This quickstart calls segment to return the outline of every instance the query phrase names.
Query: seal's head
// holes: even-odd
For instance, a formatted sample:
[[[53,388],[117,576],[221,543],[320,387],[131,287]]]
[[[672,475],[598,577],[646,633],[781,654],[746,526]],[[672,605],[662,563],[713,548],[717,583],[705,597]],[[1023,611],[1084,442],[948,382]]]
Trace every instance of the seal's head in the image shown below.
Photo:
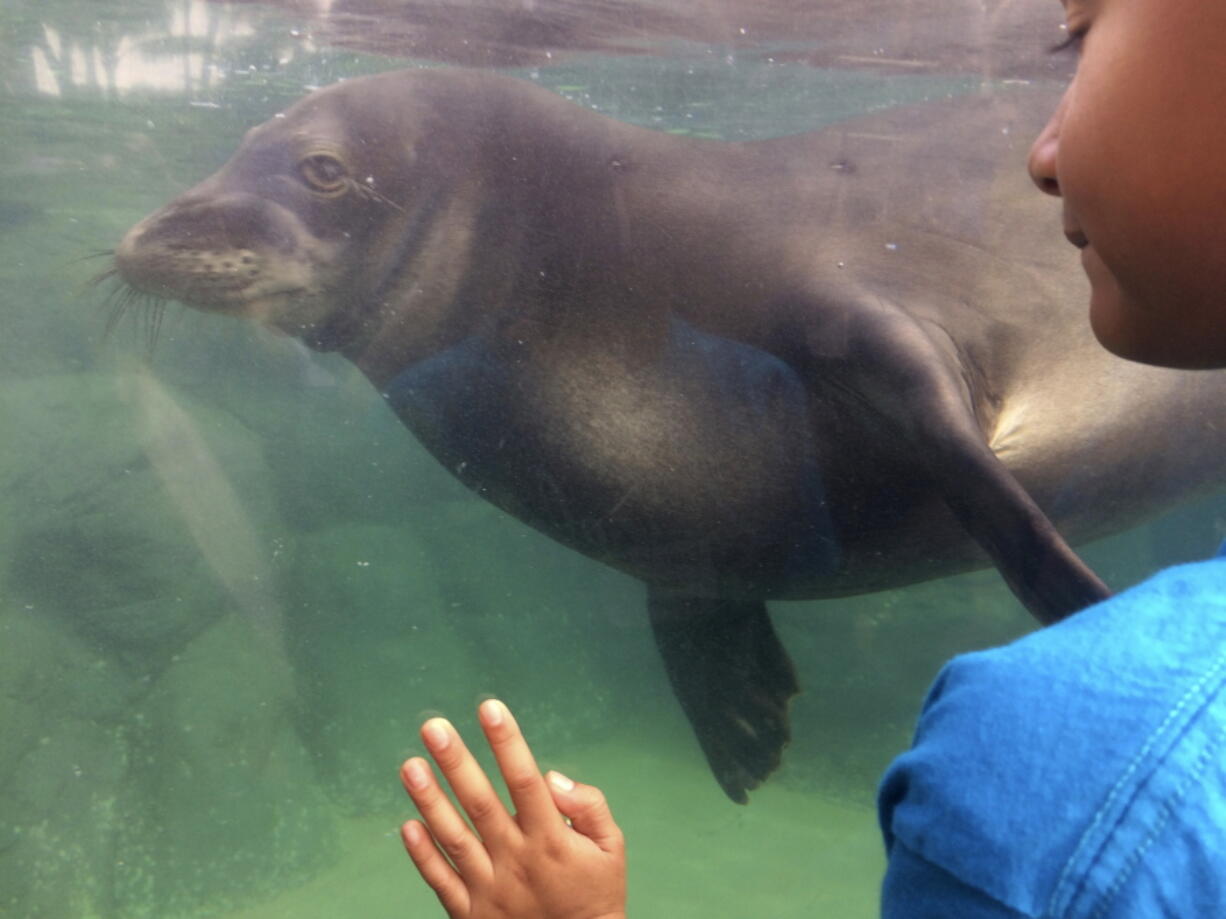
[[[405,321],[415,326],[407,337],[421,342],[445,334],[455,285],[466,270],[469,234],[456,229],[471,226],[475,195],[464,188],[481,154],[491,94],[470,91],[477,77],[416,70],[344,82],[310,94],[282,114],[248,132],[237,152],[221,170],[133,227],[115,250],[116,273],[135,291],[202,309],[257,320],[301,339],[320,350],[349,349],[387,323],[392,310],[403,334]]]

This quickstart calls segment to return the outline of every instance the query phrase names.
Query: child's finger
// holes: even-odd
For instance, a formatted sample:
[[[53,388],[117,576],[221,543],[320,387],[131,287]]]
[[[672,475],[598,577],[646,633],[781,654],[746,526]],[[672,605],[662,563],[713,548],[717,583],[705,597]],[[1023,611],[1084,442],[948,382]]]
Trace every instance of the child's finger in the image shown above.
[[[454,919],[467,916],[472,901],[461,877],[442,854],[425,826],[417,820],[410,820],[401,827],[401,837],[405,848],[423,879],[433,890],[448,915]]]
[[[519,837],[519,828],[501,800],[483,769],[473,756],[454,727],[444,718],[432,718],[423,725],[421,732],[422,739],[486,847],[497,847],[502,840]],[[444,842],[433,825],[429,824],[440,842]]]
[[[509,709],[501,701],[490,699],[481,704],[478,711],[479,719],[495,757],[515,808],[518,825],[525,835],[555,832],[561,825],[556,807],[530,749]]]
[[[401,768],[402,781],[434,839],[450,859],[461,876],[471,881],[488,878],[492,871],[492,864],[486,848],[461,816],[435,779],[428,764],[423,758],[415,757],[406,761]]]

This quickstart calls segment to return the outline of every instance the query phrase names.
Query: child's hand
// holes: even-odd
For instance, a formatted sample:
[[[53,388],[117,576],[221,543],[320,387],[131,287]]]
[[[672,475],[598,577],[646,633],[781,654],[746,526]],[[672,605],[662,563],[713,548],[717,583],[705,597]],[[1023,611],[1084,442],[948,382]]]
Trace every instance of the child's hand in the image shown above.
[[[452,725],[440,717],[425,722],[421,736],[472,824],[466,823],[435,779],[426,760],[412,757],[401,766],[401,778],[425,823],[410,819],[400,831],[407,852],[452,919],[625,919],[625,862],[623,838],[599,789],[573,783],[556,773],[543,778],[513,717],[503,703],[491,699],[480,706],[478,715],[516,809],[511,815]]]

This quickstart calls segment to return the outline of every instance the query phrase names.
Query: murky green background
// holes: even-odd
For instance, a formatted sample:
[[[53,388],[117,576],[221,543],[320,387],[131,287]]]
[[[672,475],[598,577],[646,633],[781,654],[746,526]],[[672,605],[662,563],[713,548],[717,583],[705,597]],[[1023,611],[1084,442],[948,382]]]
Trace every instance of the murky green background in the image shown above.
[[[872,805],[875,777],[906,742],[926,685],[946,657],[1022,634],[1032,623],[991,571],[851,600],[774,605],[774,616],[806,689],[793,705],[794,739],[782,771],[743,808],[728,803],[710,776],[660,669],[636,582],[562,549],[466,493],[422,451],[350,365],[240,322],[170,308],[150,359],[146,316],[127,315],[107,337],[104,295],[87,286],[126,227],[223,163],[246,128],[269,117],[310,87],[407,63],[317,45],[307,24],[260,5],[147,0],[6,1],[0,7],[0,720],[0,915],[52,919],[223,915],[248,919],[435,915],[437,906],[401,851],[395,828],[409,812],[395,776],[425,714],[443,712],[471,732],[474,703],[495,693],[515,708],[544,765],[604,787],[630,840],[631,910],[635,918],[873,916],[882,858]],[[522,74],[618,117],[667,130],[737,139],[803,131],[857,112],[979,87],[982,76],[952,69],[916,75],[815,68],[696,47],[675,55],[619,59],[589,54]],[[1218,505],[1205,505],[1088,550],[1088,558],[1112,584],[1128,584],[1164,562],[1209,554],[1219,536]]]

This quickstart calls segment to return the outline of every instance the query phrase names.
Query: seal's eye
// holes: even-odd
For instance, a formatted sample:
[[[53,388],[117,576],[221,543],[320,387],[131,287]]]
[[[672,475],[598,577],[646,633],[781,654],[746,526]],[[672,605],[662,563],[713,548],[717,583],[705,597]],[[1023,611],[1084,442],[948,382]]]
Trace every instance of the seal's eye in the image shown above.
[[[348,188],[349,181],[347,171],[341,161],[331,154],[318,153],[307,156],[299,162],[298,169],[303,180],[313,190],[326,195],[338,195]]]

